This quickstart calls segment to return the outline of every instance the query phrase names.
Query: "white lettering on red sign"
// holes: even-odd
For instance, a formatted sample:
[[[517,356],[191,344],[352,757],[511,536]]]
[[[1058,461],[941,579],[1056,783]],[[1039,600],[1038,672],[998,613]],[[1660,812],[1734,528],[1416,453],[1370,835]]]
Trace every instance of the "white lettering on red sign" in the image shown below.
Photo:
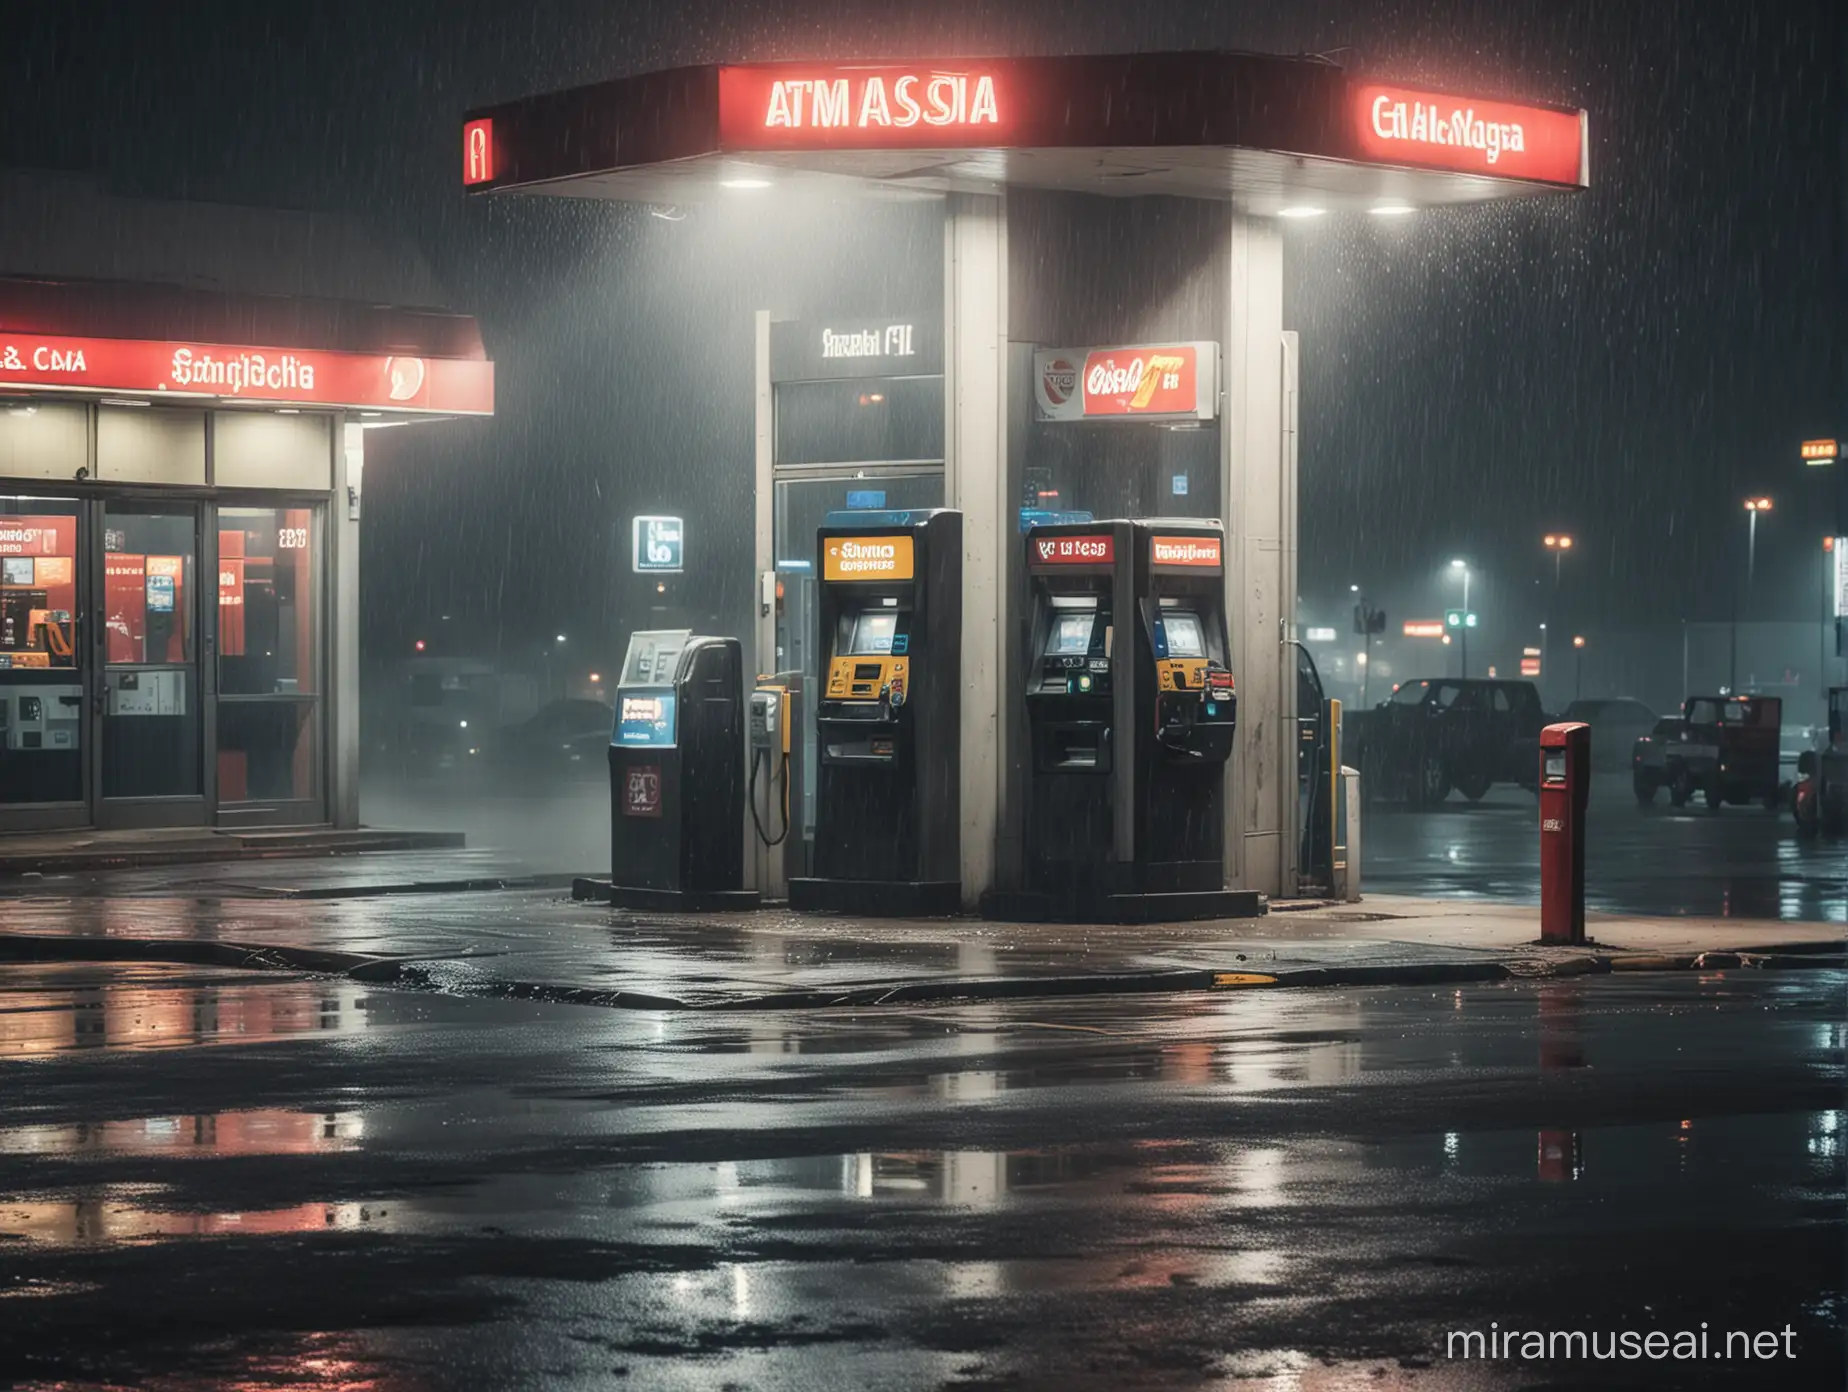
[[[1443,110],[1435,101],[1395,101],[1387,94],[1378,94],[1371,104],[1371,118],[1374,134],[1382,140],[1457,147],[1480,152],[1488,165],[1496,165],[1504,150],[1518,154],[1526,149],[1525,129],[1522,122],[1485,120],[1477,116],[1474,106]]]
[[[1114,560],[1114,539],[1110,534],[1098,535],[1035,536],[1034,541],[1034,561],[1039,564],[1111,564]]]
[[[291,354],[281,354],[272,360],[261,353],[240,353],[235,356],[216,357],[207,349],[195,354],[191,348],[179,348],[172,356],[169,378],[178,387],[207,386],[222,388],[227,395],[237,395],[252,387],[274,391],[293,389],[311,392],[314,388],[315,367]]]
[[[775,80],[770,86],[763,123],[764,129],[855,129],[966,126],[1000,123],[995,80],[988,74],[905,73],[896,77],[873,72],[863,77]]]
[[[1151,562],[1156,565],[1197,566],[1219,566],[1221,562],[1221,541],[1215,537],[1156,537],[1151,538]]]

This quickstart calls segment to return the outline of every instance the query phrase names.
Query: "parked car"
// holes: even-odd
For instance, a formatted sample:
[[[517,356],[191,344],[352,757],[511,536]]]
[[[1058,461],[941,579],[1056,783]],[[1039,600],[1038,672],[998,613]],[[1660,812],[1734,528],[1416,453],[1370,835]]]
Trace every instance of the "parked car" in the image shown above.
[[[1636,740],[1650,735],[1658,720],[1658,714],[1641,702],[1627,697],[1574,700],[1559,718],[1563,721],[1586,723],[1591,726],[1591,759],[1594,772],[1621,772],[1630,760]]]
[[[1685,726],[1685,720],[1679,715],[1659,718],[1649,732],[1632,741],[1631,762],[1634,792],[1639,804],[1646,806],[1653,804],[1657,792],[1668,784],[1667,757],[1669,749],[1680,742]]]
[[[1749,696],[1690,696],[1684,704],[1683,728],[1678,739],[1666,746],[1663,781],[1675,806],[1685,805],[1698,790],[1704,797],[1709,810],[1717,812],[1724,803],[1758,803],[1775,812],[1781,801],[1779,754],[1780,698]]]
[[[535,787],[562,781],[608,777],[608,751],[614,718],[612,708],[596,700],[566,699],[549,703],[524,722],[497,731],[485,745],[495,781],[502,786]]]
[[[1363,792],[1370,796],[1402,799],[1420,808],[1440,804],[1454,787],[1472,802],[1481,799],[1495,783],[1514,783],[1532,789],[1538,785],[1538,735],[1547,721],[1536,687],[1525,681],[1435,678],[1405,681],[1360,724]]]
[[[1820,830],[1834,837],[1848,830],[1848,728],[1848,687],[1837,687],[1830,690],[1825,738],[1820,747],[1801,752],[1797,766],[1798,777],[1791,804],[1800,830],[1807,834]]]

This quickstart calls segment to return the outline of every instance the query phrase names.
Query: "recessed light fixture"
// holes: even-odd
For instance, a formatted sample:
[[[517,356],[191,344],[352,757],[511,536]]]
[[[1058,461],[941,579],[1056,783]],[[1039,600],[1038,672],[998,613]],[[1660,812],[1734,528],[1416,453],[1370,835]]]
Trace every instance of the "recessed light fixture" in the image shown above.
[[[1292,205],[1281,209],[1278,215],[1283,218],[1298,219],[1312,218],[1322,216],[1326,210],[1322,207],[1310,205]]]
[[[1415,211],[1412,206],[1401,202],[1385,202],[1372,207],[1368,210],[1372,215],[1385,217],[1409,215]]]
[[[101,404],[122,407],[131,407],[142,408],[147,407],[151,404],[145,400],[126,398],[107,398],[100,398]]]
[[[766,179],[749,177],[739,177],[719,181],[722,187],[737,190],[757,190],[771,187],[771,181]]]
[[[277,408],[277,414],[283,414],[296,415],[300,414],[299,408]]]

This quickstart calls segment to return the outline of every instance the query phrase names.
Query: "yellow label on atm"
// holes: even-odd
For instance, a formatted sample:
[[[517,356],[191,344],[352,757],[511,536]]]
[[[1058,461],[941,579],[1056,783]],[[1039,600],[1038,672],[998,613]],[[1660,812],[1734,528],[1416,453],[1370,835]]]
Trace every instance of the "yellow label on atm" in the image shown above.
[[[824,580],[833,581],[910,580],[914,573],[913,538],[907,535],[894,536],[834,537],[827,540],[824,556]]]

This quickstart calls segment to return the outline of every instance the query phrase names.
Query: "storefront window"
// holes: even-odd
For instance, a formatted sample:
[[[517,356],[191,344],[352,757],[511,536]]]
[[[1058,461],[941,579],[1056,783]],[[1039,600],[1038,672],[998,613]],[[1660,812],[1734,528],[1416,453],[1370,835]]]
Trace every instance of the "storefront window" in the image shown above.
[[[0,496],[0,806],[82,801],[83,697],[77,650],[79,504],[75,501]]]
[[[311,801],[316,795],[318,692],[317,604],[321,581],[318,516],[311,507],[224,507],[218,512],[218,802]]]

